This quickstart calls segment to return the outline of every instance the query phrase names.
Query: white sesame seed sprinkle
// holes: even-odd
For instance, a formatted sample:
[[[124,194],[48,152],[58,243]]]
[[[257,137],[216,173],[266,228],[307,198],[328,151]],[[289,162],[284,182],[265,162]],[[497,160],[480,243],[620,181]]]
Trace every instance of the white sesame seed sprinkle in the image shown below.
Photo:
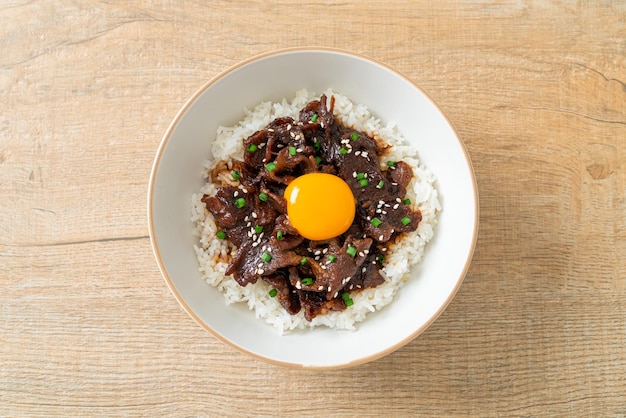
[[[363,273],[365,273],[367,270],[366,266],[365,268],[364,266],[361,271]]]
[[[365,253],[364,255],[364,252],[360,251],[362,252],[359,252],[358,254],[360,257],[364,257]]]
[[[258,269],[258,273],[256,274],[262,275],[264,274],[264,270],[262,269]]]
[[[327,291],[328,292],[332,291],[331,290],[331,286],[328,286]]]
[[[321,285],[318,287],[318,291],[322,291],[324,288],[325,287]]]
[[[379,241],[382,241],[384,239],[384,235],[381,234],[379,237]]]
[[[335,292],[334,297],[335,299],[338,295],[338,292]]]
[[[394,211],[396,209],[398,209],[399,205],[397,202],[393,207]]]
[[[237,192],[236,190],[233,194],[234,197],[237,197],[239,194],[238,190]]]

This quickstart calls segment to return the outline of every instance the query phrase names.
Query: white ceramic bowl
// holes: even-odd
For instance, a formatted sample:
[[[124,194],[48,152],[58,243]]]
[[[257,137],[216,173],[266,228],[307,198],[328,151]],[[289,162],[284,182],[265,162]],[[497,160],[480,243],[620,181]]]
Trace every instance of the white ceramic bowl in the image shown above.
[[[192,318],[217,338],[253,356],[282,365],[310,368],[338,368],[359,364],[379,358],[406,344],[426,329],[446,307],[458,289],[469,267],[476,239],[478,224],[478,196],[471,164],[465,148],[452,126],[434,102],[410,80],[387,66],[359,55],[331,49],[288,49],[265,54],[247,60],[225,71],[201,87],[180,110],[164,135],[155,159],[149,183],[148,216],[151,241],[156,259],[167,284],[179,302]],[[325,328],[292,332],[282,336],[242,304],[226,305],[223,295],[201,279],[193,247],[190,200],[203,184],[202,173],[218,125],[231,126],[243,118],[243,108],[251,108],[263,101],[291,98],[301,88],[320,93],[329,87],[368,107],[372,113],[384,122],[395,121],[405,137],[417,147],[421,160],[436,175],[442,208],[434,238],[428,245],[423,259],[390,305],[366,318],[355,331],[338,331]]]

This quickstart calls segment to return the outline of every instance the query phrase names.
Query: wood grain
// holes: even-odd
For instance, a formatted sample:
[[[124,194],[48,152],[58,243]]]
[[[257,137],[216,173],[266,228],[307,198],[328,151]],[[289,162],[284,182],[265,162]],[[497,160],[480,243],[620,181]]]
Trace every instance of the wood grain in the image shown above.
[[[366,2],[214,1],[147,2],[131,1],[6,1],[0,5],[0,416],[617,416],[626,417],[626,5],[620,1],[370,1]],[[444,314],[419,338],[386,358],[352,369],[320,372],[283,369],[249,358],[209,336],[182,311],[162,281],[151,251],[146,224],[146,192],[150,169],[160,138],[184,101],[205,81],[236,62],[274,48],[306,45],[332,46],[363,53],[397,68],[425,89],[445,111],[468,147],[475,168],[480,196],[480,232],[473,262],[462,288]]]

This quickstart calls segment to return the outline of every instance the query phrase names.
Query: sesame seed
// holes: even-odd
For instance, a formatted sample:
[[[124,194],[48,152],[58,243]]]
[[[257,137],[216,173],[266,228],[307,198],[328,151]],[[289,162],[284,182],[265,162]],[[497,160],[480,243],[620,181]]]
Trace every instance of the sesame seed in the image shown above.
[[[324,254],[326,254],[328,252],[328,248],[324,248],[322,252]]]
[[[300,281],[296,282],[296,286],[295,284],[296,289],[301,289],[301,282]]]
[[[382,241],[384,239],[384,235],[381,234],[379,237],[379,241]]]
[[[294,138],[295,137],[295,133],[292,131],[290,132],[289,133],[290,137]]]
[[[399,184],[395,182],[390,183],[394,186],[397,186]]]
[[[365,255],[366,254],[369,254],[369,250],[365,249],[367,250],[364,250]]]
[[[258,237],[259,237],[259,240],[263,237],[264,233],[265,232],[261,232]]]
[[[381,211],[381,214],[386,215],[387,213],[387,211],[383,211],[385,210]]]
[[[244,219],[245,222],[249,221],[249,216],[246,215]]]
[[[361,153],[361,151],[356,151],[354,154],[355,156],[359,156]]]
[[[247,228],[251,227],[251,222],[247,222],[246,227],[249,227]]]
[[[256,242],[256,241],[252,243],[252,247],[255,247],[259,245],[259,242]]]
[[[321,284],[318,288],[318,291],[322,291],[324,288]]]
[[[338,296],[338,292],[337,291],[334,295],[334,299],[335,298]]]
[[[357,287],[359,290],[361,287],[361,285],[357,284],[356,288]]]
[[[396,198],[396,202],[401,203],[401,199],[400,198]]]
[[[364,266],[361,271],[363,273],[365,273],[367,270],[366,266],[365,268]]]
[[[258,148],[261,149],[264,147],[265,147],[266,143],[262,143],[258,145]]]
[[[381,250],[382,252],[386,252],[387,250],[387,248],[382,248]]]
[[[303,152],[303,148],[298,148],[295,150],[299,153],[302,153]]]
[[[400,204],[395,204],[393,207],[394,211],[396,209],[398,209],[399,205]]]
[[[313,258],[317,261],[319,261],[321,257],[322,256],[316,256]]]
[[[237,192],[236,190],[233,194],[234,197],[237,197],[239,194],[238,190]]]
[[[361,257],[364,257],[364,252],[360,251],[362,252],[360,252],[357,254]]]
[[[288,123],[287,128],[288,131],[292,129],[292,125],[290,123],[289,125]]]
[[[263,163],[266,163],[267,161],[266,157],[265,159],[264,157],[262,160]]]
[[[355,178],[357,177],[357,173],[355,170],[352,174],[352,177]]]
[[[315,255],[320,255],[321,254],[321,250],[316,250],[314,254]]]
[[[327,291],[330,292],[331,290],[331,286],[328,286]]]
[[[248,231],[247,235],[250,239],[252,236],[252,232]]]
[[[251,214],[252,217],[256,219],[258,216],[256,212],[254,210]]]
[[[273,132],[276,131],[272,128],[268,128],[267,131],[269,132]]]
[[[376,264],[376,260],[374,260],[373,259],[372,264]]]
[[[260,275],[264,274],[264,270],[262,269],[258,269],[258,273],[256,273]]]

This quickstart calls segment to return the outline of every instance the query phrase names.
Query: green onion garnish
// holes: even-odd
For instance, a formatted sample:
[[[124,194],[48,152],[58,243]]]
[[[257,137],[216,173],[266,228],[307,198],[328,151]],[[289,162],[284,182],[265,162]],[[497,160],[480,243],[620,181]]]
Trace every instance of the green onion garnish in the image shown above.
[[[405,226],[406,226],[411,223],[411,219],[408,217],[404,217],[401,219],[401,223]]]
[[[258,197],[260,198],[258,199],[264,202],[267,202],[268,199],[268,195],[264,193],[260,193]]]
[[[327,259],[329,263],[335,262],[337,258],[334,254],[330,254]]]
[[[302,284],[308,286],[312,284],[313,284],[314,281],[313,278],[303,278],[301,281]]]
[[[347,250],[346,251],[347,254],[353,257],[355,257],[357,253],[357,251],[356,247],[352,246],[348,246]]]
[[[276,168],[276,164],[273,162],[271,162],[267,164],[266,163],[265,167],[268,172],[271,172],[275,170]]]
[[[277,296],[278,292],[278,290],[274,288],[270,289],[268,293],[270,297],[274,298],[275,297]]]
[[[360,178],[359,183],[361,187],[366,187],[368,184],[369,183],[367,179],[361,179]]]
[[[316,156],[315,159],[317,165],[320,165],[321,161],[322,163],[322,158],[318,156]]]
[[[340,148],[339,153],[342,155],[344,155],[348,153],[348,151],[345,147],[341,147],[343,148]]]
[[[308,258],[307,257],[303,257],[300,261],[300,265],[304,265],[308,262]]]
[[[270,262],[272,258],[270,254],[267,252],[263,252],[263,253],[260,258],[265,262],[268,263]]]
[[[263,226],[261,225],[256,225],[254,228],[254,230],[256,234],[260,234],[263,230]]]
[[[222,240],[226,238],[227,236],[227,234],[223,231],[219,231],[216,233],[216,237],[219,239],[223,239]]]
[[[381,179],[377,185],[378,190],[379,189],[383,188],[384,184],[384,183]]]
[[[380,253],[377,257],[377,261],[382,264],[384,261],[384,256],[381,254]]]
[[[245,198],[237,198],[235,201],[235,206],[238,208],[242,208],[246,205],[246,201]]]
[[[377,227],[381,225],[382,223],[382,221],[376,217],[375,217],[369,222],[375,227]]]
[[[253,143],[251,144],[245,149],[249,152],[255,152],[258,148],[256,144]]]
[[[291,146],[289,148],[289,155],[292,156],[296,156],[297,152],[296,147],[292,146]]]
[[[319,116],[316,112],[311,118],[310,121],[311,123],[315,123],[317,120]]]
[[[240,179],[241,175],[241,173],[237,170],[233,170],[231,173],[233,180],[235,180],[236,181]]]
[[[283,231],[277,231],[276,236],[277,240],[282,240],[283,238]]]
[[[387,166],[390,167],[396,167],[397,163],[396,161],[387,161]]]
[[[357,173],[357,177],[355,177],[359,180],[365,179],[366,177],[365,173],[359,172],[361,173]]]
[[[354,141],[358,139],[359,138],[359,134],[355,132],[353,134],[352,132],[351,139],[353,141]]]
[[[411,204],[411,200],[408,198],[406,198],[401,202],[406,205],[410,205]]]
[[[342,298],[346,306],[348,307],[354,304],[353,300],[352,299],[349,294],[350,293],[345,292],[342,294]]]
[[[319,151],[321,147],[321,141],[319,141],[316,139],[313,145],[313,146],[315,150],[315,151]]]

